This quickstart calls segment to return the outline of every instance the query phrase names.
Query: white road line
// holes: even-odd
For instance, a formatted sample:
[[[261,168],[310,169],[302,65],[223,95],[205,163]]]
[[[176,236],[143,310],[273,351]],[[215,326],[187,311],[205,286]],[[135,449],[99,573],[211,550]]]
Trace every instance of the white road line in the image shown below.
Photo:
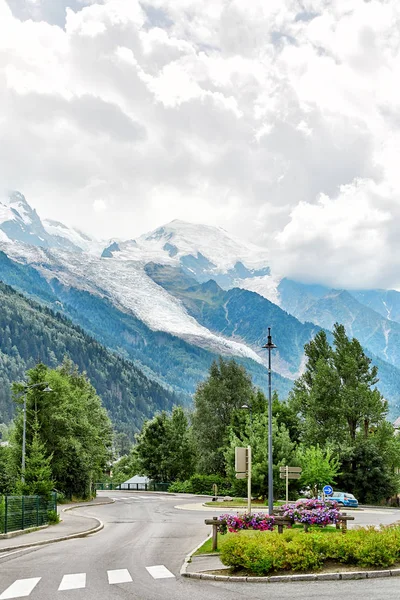
[[[121,583],[132,582],[132,578],[128,570],[126,569],[119,569],[115,570],[107,570],[109,584],[117,584]]]
[[[75,574],[68,574],[63,576],[62,580],[58,589],[60,591],[75,589],[85,588],[86,584],[86,573],[79,573]]]
[[[22,549],[21,549],[6,553],[0,553],[0,560],[5,557],[18,553],[25,552],[28,550],[32,549],[34,547],[27,547]]]
[[[146,567],[146,569],[149,573],[154,579],[169,578],[173,578],[176,576],[168,570],[164,565],[155,565],[157,566]]]
[[[0,600],[7,600],[17,598],[25,597],[29,596],[32,591],[38,583],[42,577],[36,578],[21,579],[17,580],[3,592],[0,596]]]

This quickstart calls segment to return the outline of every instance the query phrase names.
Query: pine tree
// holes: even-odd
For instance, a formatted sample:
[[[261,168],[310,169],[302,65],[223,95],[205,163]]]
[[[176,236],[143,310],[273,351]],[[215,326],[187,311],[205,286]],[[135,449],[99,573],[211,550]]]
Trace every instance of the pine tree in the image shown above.
[[[54,487],[54,482],[52,478],[52,470],[51,465],[52,455],[48,456],[46,454],[45,446],[40,437],[40,429],[37,412],[36,410],[32,425],[32,440],[27,450],[24,475],[24,480],[17,483],[17,493],[24,495],[38,495],[46,497],[50,495],[50,493]]]

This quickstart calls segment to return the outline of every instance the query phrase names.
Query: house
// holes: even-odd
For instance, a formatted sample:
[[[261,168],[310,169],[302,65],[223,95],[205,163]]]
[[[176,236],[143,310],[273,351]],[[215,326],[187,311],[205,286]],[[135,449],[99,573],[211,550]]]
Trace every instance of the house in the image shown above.
[[[143,476],[136,475],[131,478],[125,482],[121,484],[120,489],[133,490],[147,490],[150,483],[150,478]]]

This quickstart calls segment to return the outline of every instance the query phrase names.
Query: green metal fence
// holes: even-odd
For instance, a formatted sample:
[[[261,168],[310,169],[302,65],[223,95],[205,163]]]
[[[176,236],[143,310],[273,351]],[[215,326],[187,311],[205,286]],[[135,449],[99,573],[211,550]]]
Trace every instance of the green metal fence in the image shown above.
[[[157,482],[143,483],[130,483],[114,484],[110,482],[104,483],[96,483],[96,490],[116,490],[139,491],[162,491],[167,492],[170,485],[170,483]]]
[[[48,524],[48,511],[57,511],[57,494],[53,492],[50,498],[45,498],[38,496],[0,496],[0,533],[7,533]]]

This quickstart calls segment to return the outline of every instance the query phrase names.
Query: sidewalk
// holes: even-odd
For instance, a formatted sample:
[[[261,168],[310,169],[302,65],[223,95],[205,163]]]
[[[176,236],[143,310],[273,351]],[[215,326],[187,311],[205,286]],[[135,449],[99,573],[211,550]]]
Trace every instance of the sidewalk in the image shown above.
[[[98,518],[79,516],[74,509],[83,508],[103,504],[108,504],[114,501],[107,497],[98,497],[91,501],[84,503],[59,505],[58,511],[62,520],[60,523],[29,533],[21,533],[20,535],[6,539],[0,539],[0,553],[37,545],[41,545],[60,541],[74,537],[83,537],[90,534],[99,531],[103,528],[103,524]]]
[[[224,570],[229,571],[229,568],[222,564],[219,555],[213,555],[191,555],[191,561],[186,566],[186,573],[205,573],[211,571],[220,571]]]

